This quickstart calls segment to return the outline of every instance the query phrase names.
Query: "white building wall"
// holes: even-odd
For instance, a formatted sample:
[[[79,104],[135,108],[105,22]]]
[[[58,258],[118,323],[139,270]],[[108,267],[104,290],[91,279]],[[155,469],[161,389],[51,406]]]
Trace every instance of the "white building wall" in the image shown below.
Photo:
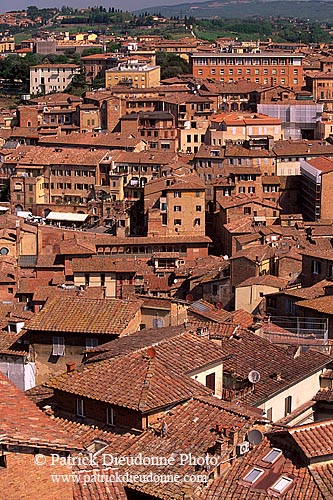
[[[320,388],[320,374],[324,371],[319,369],[319,371],[296,384],[275,396],[263,404],[258,407],[267,412],[269,408],[272,408],[272,421],[275,422],[285,417],[285,400],[288,396],[292,396],[292,405],[291,410],[292,412],[313,398]],[[276,382],[278,388],[279,381]]]

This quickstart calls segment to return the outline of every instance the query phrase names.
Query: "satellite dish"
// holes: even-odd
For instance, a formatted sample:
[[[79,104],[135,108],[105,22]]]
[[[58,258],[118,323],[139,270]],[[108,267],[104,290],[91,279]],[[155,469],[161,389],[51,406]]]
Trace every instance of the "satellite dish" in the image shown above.
[[[250,443],[254,445],[260,444],[262,442],[263,436],[260,430],[256,429],[252,429],[254,430],[249,431],[247,435],[247,438]]]
[[[254,370],[253,370],[249,372],[248,376],[248,380],[253,384],[255,384],[259,382],[260,380],[260,373],[258,371]]]
[[[227,261],[228,259],[229,261],[229,256],[228,255],[224,255],[223,258],[223,260]]]
[[[186,301],[189,302],[193,302],[193,295],[189,293],[189,294],[186,295]]]

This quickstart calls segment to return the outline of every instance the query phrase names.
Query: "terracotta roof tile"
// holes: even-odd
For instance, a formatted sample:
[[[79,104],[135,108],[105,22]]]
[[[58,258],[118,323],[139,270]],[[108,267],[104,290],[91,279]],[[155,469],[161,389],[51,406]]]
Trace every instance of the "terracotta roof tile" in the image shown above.
[[[278,288],[284,288],[288,284],[288,280],[271,275],[267,274],[268,275],[264,275],[256,277],[252,277],[247,279],[238,285],[236,286],[240,287],[243,287],[255,285],[270,286]]]
[[[73,298],[54,298],[47,301],[43,309],[29,322],[28,329],[35,331],[91,333],[101,334],[120,335],[140,308],[143,300],[99,299]]]
[[[314,310],[320,313],[331,315],[333,314],[333,296],[323,296],[315,298],[312,299],[299,301],[295,303],[298,306],[302,308]]]
[[[145,412],[189,399],[195,395],[211,394],[211,390],[189,377],[177,373],[165,365],[159,354],[158,348],[156,357],[151,357],[144,352],[136,352],[98,362],[88,364],[75,372],[65,374],[52,379],[46,383],[47,386],[58,390],[80,395],[92,399],[107,402],[114,405],[128,408],[138,411]],[[117,380],[116,384],[111,381]]]
[[[175,457],[174,463],[167,465],[155,465],[148,467],[140,464],[131,466],[131,474],[146,474],[148,469],[155,474],[177,474],[182,478],[187,474],[200,475],[208,473],[189,462],[181,464],[179,455],[191,453],[197,457],[212,456],[219,434],[216,430],[216,424],[220,423],[224,426],[236,426],[240,433],[244,434],[252,427],[254,423],[263,421],[262,417],[253,411],[225,405],[216,398],[212,397],[196,398],[176,407],[163,418],[167,426],[167,432],[165,436],[160,434],[161,420],[153,428],[143,433],[126,451],[126,456],[135,457],[141,452],[143,456],[170,457]],[[187,484],[185,488],[183,481],[175,482],[139,482],[127,483],[126,487],[130,490],[164,500],[180,500],[191,491],[191,498],[203,498],[203,493],[206,488],[203,483]],[[196,496],[193,490],[198,486],[201,493]],[[224,495],[216,498],[229,498]],[[112,450],[111,446],[104,451]]]
[[[17,444],[32,447],[43,447],[55,449],[80,449],[81,445],[67,433],[63,430],[40,410],[11,382],[0,372],[0,442],[4,444]]]
[[[307,458],[317,457],[332,454],[333,432],[333,420],[327,420],[325,421],[312,423],[294,427],[288,431],[289,433]]]
[[[331,358],[323,354],[310,349],[296,358],[289,354],[285,348],[271,343],[270,341],[244,329],[237,330],[237,337],[224,341],[220,347],[222,357],[232,355],[230,359],[224,362],[224,369],[225,371],[237,368],[237,372],[241,378],[246,379],[248,374],[253,368],[255,359],[256,370],[260,372],[261,379],[256,385],[256,390],[240,395],[238,399],[245,403],[257,406],[277,393],[288,388],[297,381],[323,368],[330,362]],[[281,376],[279,380],[273,375],[280,372]]]
[[[320,489],[312,476],[312,471],[303,463],[296,459],[296,455],[291,454],[287,448],[282,442],[278,447],[282,449],[282,454],[272,465],[262,460],[272,449],[277,447],[274,439],[265,436],[262,442],[256,446],[248,453],[237,458],[233,462],[232,467],[228,468],[225,474],[222,474],[219,478],[213,479],[203,491],[200,497],[203,500],[235,499],[240,500],[268,500],[272,498],[276,498],[276,493],[270,489],[278,480],[282,476],[292,479],[290,486],[285,492],[277,497],[287,500],[307,500],[310,498],[317,500],[327,500],[331,497],[324,497]],[[253,484],[245,482],[243,479],[254,467],[264,470],[262,476]],[[278,432],[274,434],[275,439],[278,434]]]
[[[108,499],[113,500],[127,500],[127,496],[123,484],[119,482],[114,482],[114,470],[102,468],[99,470],[93,469],[91,470],[75,471],[75,475],[78,479],[73,482],[73,500],[104,500]],[[95,481],[98,474],[103,478],[103,480]]]

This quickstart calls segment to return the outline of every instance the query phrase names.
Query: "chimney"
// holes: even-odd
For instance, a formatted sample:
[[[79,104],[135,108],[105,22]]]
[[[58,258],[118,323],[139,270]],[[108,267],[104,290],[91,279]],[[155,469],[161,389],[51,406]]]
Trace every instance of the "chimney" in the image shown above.
[[[238,429],[236,427],[232,427],[230,430],[229,441],[231,446],[235,446],[237,444],[238,438]]]
[[[215,455],[217,455],[221,456],[222,455],[223,447],[224,444],[223,439],[219,438],[218,438],[215,443],[215,447],[214,451]]]
[[[66,362],[67,373],[71,373],[74,372],[75,368],[75,364],[77,363],[73,362],[68,362],[67,364]]]

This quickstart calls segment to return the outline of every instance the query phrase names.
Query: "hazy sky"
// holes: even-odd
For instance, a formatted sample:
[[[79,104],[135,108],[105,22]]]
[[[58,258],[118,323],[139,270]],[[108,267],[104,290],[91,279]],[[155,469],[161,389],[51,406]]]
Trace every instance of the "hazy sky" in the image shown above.
[[[110,7],[120,8],[124,10],[138,10],[146,7],[158,5],[172,5],[186,2],[186,0],[116,0],[112,1],[100,0],[45,0],[1,0],[0,12],[5,12],[11,10],[21,10],[30,5],[34,5],[40,8],[45,7],[60,7],[63,5],[67,5],[78,8],[96,5],[102,5],[107,8]],[[202,0],[191,0],[191,4],[197,1],[204,1]]]

